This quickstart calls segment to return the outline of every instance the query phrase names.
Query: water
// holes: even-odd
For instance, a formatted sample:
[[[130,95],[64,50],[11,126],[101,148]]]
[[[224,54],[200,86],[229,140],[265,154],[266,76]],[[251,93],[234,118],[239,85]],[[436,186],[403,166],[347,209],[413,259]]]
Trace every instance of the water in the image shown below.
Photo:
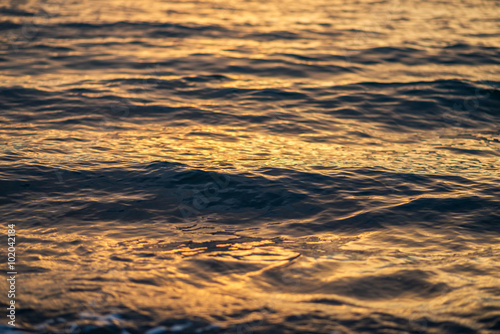
[[[0,212],[3,224],[16,223],[17,289],[17,325],[28,332],[57,333],[492,333],[500,331],[500,189],[499,185],[500,111],[500,6],[496,0],[391,1],[345,0],[220,1],[44,1],[3,1],[0,10],[0,112]],[[2,280],[0,303],[6,308],[7,281]],[[7,247],[1,246],[2,267],[6,269]],[[7,319],[4,315],[0,331],[7,332]]]

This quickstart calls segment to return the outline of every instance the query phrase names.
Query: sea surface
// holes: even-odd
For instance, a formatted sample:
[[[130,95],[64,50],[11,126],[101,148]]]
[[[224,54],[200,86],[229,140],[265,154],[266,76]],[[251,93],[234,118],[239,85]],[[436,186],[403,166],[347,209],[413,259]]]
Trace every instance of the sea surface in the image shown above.
[[[0,2],[0,219],[4,231],[0,247],[1,271],[7,271],[7,224],[16,224],[16,330],[7,324],[6,310],[1,313],[0,333],[107,333],[115,334],[210,333],[392,333],[500,333],[500,2],[496,0],[185,0],[174,1],[86,0],[4,1]],[[0,281],[0,309],[8,307],[6,279]]]

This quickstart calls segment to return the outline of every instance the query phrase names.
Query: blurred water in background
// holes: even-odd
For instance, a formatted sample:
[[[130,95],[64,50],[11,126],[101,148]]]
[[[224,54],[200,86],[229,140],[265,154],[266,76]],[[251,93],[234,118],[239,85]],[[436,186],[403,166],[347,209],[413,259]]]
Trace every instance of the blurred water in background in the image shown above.
[[[2,1],[0,8],[0,213],[3,224],[15,223],[18,237],[18,326],[42,333],[494,333],[500,331],[500,194],[498,165],[500,142],[500,6],[497,0],[449,0],[437,1],[257,0],[143,1],[48,0],[42,1]],[[6,247],[1,247],[1,260],[6,263]],[[0,306],[7,306],[6,296],[1,293]],[[0,288],[8,291],[5,279]]]

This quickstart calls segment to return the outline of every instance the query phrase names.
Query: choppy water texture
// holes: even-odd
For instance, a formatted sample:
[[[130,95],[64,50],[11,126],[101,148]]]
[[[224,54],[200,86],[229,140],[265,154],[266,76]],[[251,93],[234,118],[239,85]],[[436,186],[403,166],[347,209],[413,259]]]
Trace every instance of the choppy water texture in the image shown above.
[[[17,322],[22,328],[41,333],[496,333],[500,332],[500,194],[498,165],[500,142],[500,3],[495,0],[392,1],[286,0],[127,1],[3,1],[0,8],[0,152],[0,210],[2,224],[15,223],[18,236]],[[7,305],[5,280],[0,281],[2,310]],[[0,255],[5,267],[7,249],[2,245]]]

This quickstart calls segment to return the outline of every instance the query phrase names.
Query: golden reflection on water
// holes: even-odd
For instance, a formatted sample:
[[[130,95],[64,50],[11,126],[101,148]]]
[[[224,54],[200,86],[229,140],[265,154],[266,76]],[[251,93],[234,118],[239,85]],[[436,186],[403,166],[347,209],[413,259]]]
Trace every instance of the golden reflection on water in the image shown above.
[[[130,130],[97,132],[77,131],[70,132],[53,130],[15,140],[9,139],[5,146],[6,152],[14,152],[35,163],[46,165],[70,165],[75,162],[96,161],[116,161],[142,163],[154,161],[179,162],[195,168],[199,167],[223,170],[227,168],[235,172],[250,168],[269,167],[285,168],[289,166],[306,169],[318,167],[383,167],[401,172],[432,173],[472,174],[487,176],[499,175],[497,169],[499,145],[494,136],[479,141],[476,134],[463,131],[439,130],[405,135],[384,133],[378,130],[368,130],[371,138],[351,140],[349,133],[360,131],[366,132],[366,124],[344,123],[334,137],[321,134],[288,135],[280,132],[275,135],[264,132],[258,128],[254,130],[235,127],[200,125],[185,127],[176,127],[150,124],[136,125]],[[475,150],[483,152],[472,159],[467,153]],[[323,142],[310,142],[318,138],[328,138]],[[70,138],[82,138],[76,143],[71,143]],[[121,126],[116,121],[113,126]],[[458,139],[457,134],[463,133]],[[125,128],[129,125],[123,122]]]
[[[497,267],[500,254],[499,240],[485,247],[479,245],[477,237],[456,234],[454,241],[447,232],[438,240],[435,235],[428,239],[424,230],[406,229],[364,233],[354,236],[338,236],[318,235],[313,237],[257,239],[247,238],[225,240],[197,241],[186,237],[184,243],[175,237],[162,236],[163,241],[139,238],[120,241],[106,236],[87,236],[58,232],[53,229],[26,235],[21,252],[22,258],[36,260],[36,266],[23,264],[23,289],[32,293],[20,295],[19,303],[54,312],[63,308],[70,312],[80,312],[80,316],[90,319],[100,314],[112,313],[123,307],[151,316],[182,317],[187,313],[210,319],[214,324],[228,325],[254,320],[274,322],[282,321],[281,316],[314,312],[333,314],[340,319],[359,318],[376,310],[402,316],[432,316],[434,321],[447,318],[456,310],[449,305],[461,305],[464,311],[473,312],[478,306],[493,305],[497,302],[486,295],[489,289],[495,289],[500,281],[497,276],[477,275],[473,270],[467,275],[454,275],[454,268],[469,266],[477,271]],[[348,283],[372,275],[387,277],[391,281],[368,294],[361,293],[369,285],[357,287]],[[425,284],[414,287],[397,284],[398,275],[411,271],[418,281],[419,275],[425,277]],[[422,252],[419,243],[432,241],[436,244]],[[400,235],[400,241],[391,240],[391,235]],[[230,314],[244,314],[233,318]],[[35,268],[45,268],[38,272]],[[465,324],[471,321],[462,319]],[[372,284],[381,284],[375,280]]]
[[[85,28],[67,39],[73,48],[70,52],[48,49],[45,62],[24,65],[30,57],[19,58],[19,67],[0,74],[4,86],[42,89],[88,105],[89,119],[77,113],[53,116],[69,106],[56,103],[46,110],[14,110],[19,122],[1,114],[0,149],[8,158],[0,164],[13,168],[33,165],[83,172],[113,167],[145,166],[153,161],[176,162],[193,169],[231,174],[261,174],[270,167],[329,175],[348,168],[376,168],[402,174],[460,176],[478,181],[498,182],[499,131],[483,132],[457,125],[395,132],[383,126],[381,120],[338,117],[307,107],[256,99],[255,91],[329,88],[369,82],[386,83],[418,83],[462,78],[469,81],[499,80],[498,64],[453,64],[455,50],[446,46],[461,44],[498,48],[498,40],[488,32],[498,32],[498,3],[493,1],[388,1],[384,2],[316,1],[133,1],[113,0],[103,4],[97,1],[71,2],[59,7],[50,23],[75,23],[152,22],[167,30],[168,25],[200,25],[225,27],[207,34],[153,39],[115,26],[100,37],[86,35]],[[94,222],[65,218],[50,227],[34,227],[22,231],[21,276],[19,303],[43,312],[46,317],[57,316],[61,310],[73,311],[86,321],[108,324],[104,316],[125,308],[153,318],[181,318],[189,314],[226,326],[254,320],[256,329],[264,322],[280,324],[290,315],[311,314],[361,321],[373,313],[387,313],[407,319],[428,317],[436,321],[454,320],[475,329],[474,318],[460,318],[453,313],[474,314],[498,304],[500,238],[455,230],[431,231],[415,227],[381,227],[385,230],[347,234],[323,233],[305,237],[306,232],[288,231],[285,221],[236,231],[244,236],[231,236],[230,226],[201,224],[190,231],[188,224],[173,225],[166,219],[131,226],[113,220]],[[354,200],[378,200],[390,209],[423,198],[487,196],[464,186],[451,193],[412,196],[394,192],[394,185],[382,185],[388,194],[351,195]],[[249,90],[226,98],[186,97],[192,87],[170,88],[169,82],[214,73],[228,76],[231,80],[206,83],[203,88]],[[451,61],[447,64],[405,59],[379,61],[385,52],[373,54],[373,63],[358,64],[354,58],[365,51],[391,45],[425,50],[427,56]],[[160,106],[213,112],[212,122],[178,118],[165,112],[137,114],[134,109]],[[143,200],[142,194],[86,194],[75,192],[75,211],[84,202],[112,203],[118,199]],[[78,62],[56,66],[60,58],[75,56],[110,62],[110,67],[86,67]],[[270,116],[267,122],[221,122],[227,117]],[[90,103],[109,96],[122,97],[103,111]],[[234,73],[229,69],[253,65],[262,72]],[[287,71],[284,65],[311,66],[303,74]],[[345,219],[370,211],[364,207],[336,219]],[[333,56],[336,71],[325,71],[328,56]],[[278,65],[285,68],[276,76],[265,74]],[[306,118],[310,123],[300,123],[282,114]],[[277,34],[288,38],[253,38]],[[61,120],[74,125],[52,126]],[[426,185],[414,185],[413,190],[425,190]],[[332,98],[327,92],[317,100]],[[127,320],[113,319],[123,326]],[[296,223],[310,223],[297,217]],[[10,21],[21,24],[20,17]],[[5,291],[5,279],[0,286]]]

